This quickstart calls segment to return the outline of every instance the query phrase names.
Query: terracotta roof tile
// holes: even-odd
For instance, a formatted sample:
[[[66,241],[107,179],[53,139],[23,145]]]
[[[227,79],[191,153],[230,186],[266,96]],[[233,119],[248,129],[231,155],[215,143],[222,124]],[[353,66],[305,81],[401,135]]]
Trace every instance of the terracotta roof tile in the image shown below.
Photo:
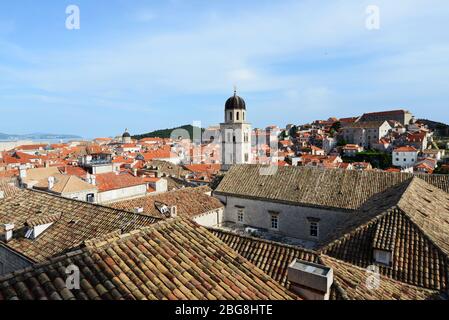
[[[380,171],[365,171],[330,169],[329,170],[304,167],[282,166],[277,167],[271,172],[267,166],[257,165],[235,165],[229,170],[221,181],[214,193],[226,195],[292,204],[297,205],[346,210],[356,210],[371,197],[414,176],[419,177],[427,182],[449,192],[449,175],[415,175],[407,173],[391,173]],[[264,174],[265,171],[272,174]]]
[[[19,195],[0,201],[0,224],[15,223],[14,238],[5,245],[35,261],[40,262],[78,246],[85,241],[111,232],[120,229],[127,232],[140,227],[148,226],[160,220],[147,215],[136,214],[103,206],[60,197],[46,193],[32,190],[23,190]],[[35,240],[26,239],[23,234],[23,229],[27,227],[27,221],[30,225],[34,225],[40,221],[51,221],[60,214],[60,219],[55,219],[53,225]]]
[[[295,299],[294,295],[235,252],[204,228],[183,219],[177,219],[167,222],[160,223],[106,243],[101,246],[89,246],[69,256],[63,256],[52,261],[0,279],[0,299],[83,299],[214,299],[255,299],[272,300]],[[80,290],[71,290],[65,287],[65,267],[74,264],[82,271],[80,275],[81,285]],[[36,288],[46,288],[41,291]]]

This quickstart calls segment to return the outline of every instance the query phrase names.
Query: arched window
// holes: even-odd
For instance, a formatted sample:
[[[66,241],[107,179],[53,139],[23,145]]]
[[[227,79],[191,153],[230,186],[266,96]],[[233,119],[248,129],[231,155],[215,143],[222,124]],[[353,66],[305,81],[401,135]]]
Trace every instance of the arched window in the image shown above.
[[[245,112],[243,110],[243,119],[241,120],[245,121]]]
[[[239,112],[237,112],[236,115],[236,119],[238,122],[239,118]]]
[[[232,111],[230,112],[229,113],[230,120],[234,120],[233,119]]]

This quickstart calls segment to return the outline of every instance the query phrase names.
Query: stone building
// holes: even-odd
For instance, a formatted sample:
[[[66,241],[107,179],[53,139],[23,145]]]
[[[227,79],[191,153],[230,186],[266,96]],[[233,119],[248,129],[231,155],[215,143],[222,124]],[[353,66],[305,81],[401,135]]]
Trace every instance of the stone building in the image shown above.
[[[273,174],[269,175],[260,170],[265,166],[257,165],[236,165],[229,170],[213,193],[218,198],[225,204],[224,225],[228,228],[238,230],[253,228],[261,231],[269,236],[295,238],[312,247],[333,235],[337,226],[344,221],[357,214],[357,210],[374,195],[413,177],[410,173],[392,173],[373,171],[342,170],[338,169],[327,170],[305,167],[277,167]],[[449,176],[418,175],[429,183],[441,188],[447,192],[449,188]]]
[[[375,112],[363,114],[359,121],[361,122],[382,121],[392,121],[390,120],[396,121],[400,123],[404,126],[410,124],[414,122],[414,117],[412,113],[406,110],[393,110],[391,111]]]
[[[389,131],[392,129],[387,121],[372,121],[368,122],[356,122],[352,124],[345,126],[342,130],[342,135],[346,143],[352,144],[356,144],[363,147],[367,148],[371,148],[373,145],[378,143],[380,139],[381,139],[388,135]]]

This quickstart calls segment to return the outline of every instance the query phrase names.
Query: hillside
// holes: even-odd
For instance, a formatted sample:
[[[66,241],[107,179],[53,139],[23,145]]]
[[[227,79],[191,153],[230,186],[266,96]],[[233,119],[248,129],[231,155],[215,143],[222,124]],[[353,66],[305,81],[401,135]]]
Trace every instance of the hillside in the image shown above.
[[[185,125],[183,126],[177,127],[175,128],[158,130],[151,132],[133,136],[134,139],[153,138],[157,137],[160,138],[170,138],[173,131],[178,129],[182,129],[186,130],[189,134],[190,137],[193,137],[193,131],[194,127],[191,125]],[[201,129],[201,133],[203,133],[204,129]]]
[[[428,128],[434,131],[435,131],[435,135],[442,137],[449,137],[449,125],[442,123],[425,119],[419,119],[418,121],[428,126]]]

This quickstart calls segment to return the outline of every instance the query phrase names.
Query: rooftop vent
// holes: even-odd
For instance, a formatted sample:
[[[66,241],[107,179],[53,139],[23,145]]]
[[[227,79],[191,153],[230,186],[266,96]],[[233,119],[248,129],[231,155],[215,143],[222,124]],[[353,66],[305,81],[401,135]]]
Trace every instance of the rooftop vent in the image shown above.
[[[289,265],[287,277],[291,284],[291,289],[301,297],[308,300],[329,300],[331,286],[333,282],[333,270],[323,265],[312,263],[297,259],[296,259]]]
[[[0,191],[0,199],[4,199],[5,198],[5,194],[4,191]]]

